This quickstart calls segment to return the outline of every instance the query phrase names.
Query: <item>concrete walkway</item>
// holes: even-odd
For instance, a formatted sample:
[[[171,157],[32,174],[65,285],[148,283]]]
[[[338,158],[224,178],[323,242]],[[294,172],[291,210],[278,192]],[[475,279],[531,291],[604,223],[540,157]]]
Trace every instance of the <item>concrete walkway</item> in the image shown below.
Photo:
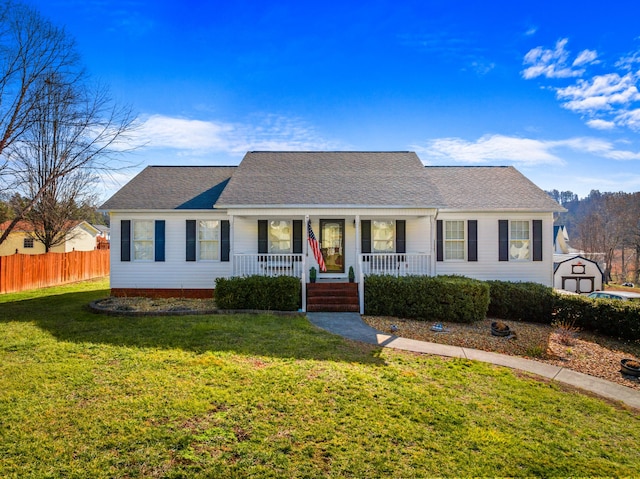
[[[322,329],[349,339],[390,348],[434,355],[463,358],[485,362],[529,372],[591,392],[603,397],[622,402],[632,407],[640,409],[640,392],[636,390],[602,379],[557,366],[518,357],[472,349],[414,340],[394,336],[383,333],[369,326],[363,321],[358,313],[307,313],[307,318],[315,325]]]

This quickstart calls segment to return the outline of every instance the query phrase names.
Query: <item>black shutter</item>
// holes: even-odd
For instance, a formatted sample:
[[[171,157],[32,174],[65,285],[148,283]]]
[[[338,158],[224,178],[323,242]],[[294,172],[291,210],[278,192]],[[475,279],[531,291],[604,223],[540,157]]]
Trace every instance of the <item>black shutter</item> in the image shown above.
[[[263,254],[268,254],[268,225],[267,220],[258,220],[258,253]]]
[[[165,262],[165,220],[155,220],[155,262]]]
[[[499,261],[509,261],[509,224],[508,220],[499,220]]]
[[[468,232],[468,240],[467,244],[468,248],[467,254],[467,258],[469,262],[478,262],[478,252],[477,229],[477,220],[468,220],[467,228]]]
[[[542,220],[532,220],[533,246],[533,261],[543,261],[542,235]]]
[[[131,220],[121,220],[121,261],[126,262],[131,261]]]
[[[191,262],[196,261],[196,220],[186,220],[186,261]]]
[[[406,220],[396,220],[396,253],[406,253]]]
[[[301,254],[303,251],[303,220],[293,220],[293,254]]]
[[[361,220],[361,253],[366,254],[370,254],[372,250],[371,239],[371,220]]]
[[[220,258],[222,262],[229,262],[230,258],[230,222],[227,220],[223,220],[220,222],[221,234],[221,249]]]
[[[437,220],[436,225],[436,257],[437,261],[442,262],[444,257],[443,224],[443,220]]]

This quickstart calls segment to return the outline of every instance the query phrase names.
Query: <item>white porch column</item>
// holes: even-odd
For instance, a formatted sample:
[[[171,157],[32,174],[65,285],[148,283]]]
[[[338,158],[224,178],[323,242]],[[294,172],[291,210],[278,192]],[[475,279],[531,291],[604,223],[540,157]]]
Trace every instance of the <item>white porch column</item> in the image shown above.
[[[359,214],[356,214],[355,219],[355,226],[356,230],[355,233],[356,243],[355,247],[356,255],[356,276],[358,284],[359,308],[360,314],[364,314],[364,278],[362,274],[361,253],[361,239],[360,218]]]

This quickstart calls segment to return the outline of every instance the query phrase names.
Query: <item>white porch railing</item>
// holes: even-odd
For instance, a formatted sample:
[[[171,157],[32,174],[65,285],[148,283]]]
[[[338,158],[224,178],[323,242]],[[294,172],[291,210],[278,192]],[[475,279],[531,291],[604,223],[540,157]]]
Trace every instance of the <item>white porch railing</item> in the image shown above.
[[[233,276],[249,276],[253,275],[272,276],[290,276],[302,278],[303,274],[304,263],[302,254],[233,254]]]
[[[368,275],[372,274],[381,275],[406,276],[411,275],[431,275],[431,258],[429,254],[417,253],[373,253],[369,254],[360,254],[360,270],[362,275]]]

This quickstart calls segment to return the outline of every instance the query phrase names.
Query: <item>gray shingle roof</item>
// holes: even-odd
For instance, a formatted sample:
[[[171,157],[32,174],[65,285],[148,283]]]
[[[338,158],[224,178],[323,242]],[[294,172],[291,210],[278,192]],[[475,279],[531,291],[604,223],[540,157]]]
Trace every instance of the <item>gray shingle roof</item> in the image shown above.
[[[352,206],[369,207],[382,206],[425,207],[439,205],[441,201],[438,192],[425,172],[421,162],[415,153],[411,152],[248,152],[217,202],[220,207],[254,206],[258,207],[288,205],[305,206]]]
[[[302,206],[343,207],[403,207],[471,210],[512,210],[565,211],[557,203],[513,167],[425,167],[414,152],[248,152],[239,167],[155,166],[146,168],[100,207],[104,210],[166,209],[204,209],[234,207]]]
[[[236,167],[204,166],[149,166],[142,171],[101,206],[101,210],[158,209],[165,210],[174,209],[211,209],[224,189]]]
[[[442,208],[453,209],[480,210],[502,210],[521,209],[560,212],[565,210],[543,191],[512,166],[490,167],[458,167],[452,166],[446,167],[430,166],[425,168],[427,175],[438,188],[440,196],[443,200]]]

